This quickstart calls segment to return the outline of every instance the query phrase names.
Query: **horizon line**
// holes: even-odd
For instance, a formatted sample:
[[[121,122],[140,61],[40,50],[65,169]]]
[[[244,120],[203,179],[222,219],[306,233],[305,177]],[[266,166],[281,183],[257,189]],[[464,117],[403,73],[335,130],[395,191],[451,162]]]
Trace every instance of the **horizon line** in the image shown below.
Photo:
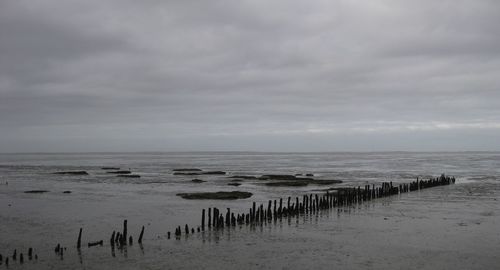
[[[264,151],[242,150],[189,150],[191,151],[184,150],[172,151],[167,150],[163,151],[66,151],[42,152],[38,151],[34,152],[0,152],[0,154],[4,155],[27,154],[155,154],[174,153],[178,154],[201,153],[207,154],[214,153],[237,153],[260,154],[324,154],[347,153],[498,153],[500,150],[435,150],[429,151],[407,150],[384,150],[368,151],[364,150],[336,151]]]

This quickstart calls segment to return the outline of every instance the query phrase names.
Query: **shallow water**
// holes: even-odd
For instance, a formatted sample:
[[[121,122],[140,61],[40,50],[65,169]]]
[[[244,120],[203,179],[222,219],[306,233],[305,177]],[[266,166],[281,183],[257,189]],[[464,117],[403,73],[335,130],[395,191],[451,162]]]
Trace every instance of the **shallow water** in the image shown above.
[[[265,153],[161,153],[39,154],[0,154],[0,255],[10,255],[14,249],[25,252],[32,246],[39,257],[38,261],[10,262],[10,268],[29,269],[166,269],[227,269],[237,267],[245,269],[302,269],[314,267],[322,269],[335,267],[345,269],[495,269],[499,266],[500,231],[497,227],[500,223],[500,153],[317,153],[295,154]],[[398,183],[414,181],[416,177],[437,176],[442,173],[458,177],[455,185],[439,187],[374,201],[355,207],[330,210],[319,215],[306,215],[259,227],[245,226],[184,236],[179,240],[167,239],[166,234],[179,225],[199,226],[201,209],[209,207],[228,208],[237,212],[246,212],[252,202],[263,203],[269,200],[317,192],[329,186],[285,187],[267,187],[257,180],[245,180],[240,187],[227,186],[231,179],[226,176],[172,176],[172,170],[177,168],[195,168],[226,171],[231,175],[244,175],[312,173],[319,179],[337,179],[345,182],[336,186],[354,186],[391,181]],[[186,200],[174,195],[183,192],[238,190],[255,193],[250,199],[230,201]],[[113,230],[121,230],[123,219],[128,219],[129,233],[136,239],[143,224],[146,228],[142,247],[136,244],[112,253],[108,240]],[[119,178],[102,170],[102,166],[117,166],[140,174],[141,178]],[[88,176],[53,175],[54,171],[87,170]],[[63,260],[52,251],[58,242],[67,247]],[[83,247],[79,255],[75,246],[80,226],[83,230]],[[105,246],[88,248],[85,243],[103,239]],[[50,190],[44,194],[25,194],[25,190]],[[206,183],[191,183],[192,178],[204,179]],[[71,194],[61,193],[70,189]]]

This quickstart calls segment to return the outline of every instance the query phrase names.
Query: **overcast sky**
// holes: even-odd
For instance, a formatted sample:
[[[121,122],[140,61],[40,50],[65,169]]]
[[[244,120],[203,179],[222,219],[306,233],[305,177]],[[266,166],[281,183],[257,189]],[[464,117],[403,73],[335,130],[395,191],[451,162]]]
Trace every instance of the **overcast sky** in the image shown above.
[[[500,150],[500,0],[430,0],[408,1],[399,0],[305,1],[281,0],[215,1],[137,1],[1,0],[0,5],[0,152],[53,151],[171,151],[186,150],[323,151],[432,150]]]

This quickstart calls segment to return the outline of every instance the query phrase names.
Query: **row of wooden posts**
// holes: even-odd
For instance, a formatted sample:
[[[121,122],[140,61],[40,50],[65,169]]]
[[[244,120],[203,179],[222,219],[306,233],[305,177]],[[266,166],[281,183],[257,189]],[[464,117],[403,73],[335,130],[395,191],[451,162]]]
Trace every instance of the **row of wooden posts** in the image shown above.
[[[373,185],[358,186],[357,188],[342,188],[333,193],[327,191],[325,194],[311,194],[296,198],[288,197],[285,205],[282,197],[278,200],[269,200],[266,208],[264,204],[257,205],[255,201],[246,213],[233,213],[228,207],[225,215],[217,208],[202,209],[201,221],[201,225],[197,227],[197,232],[204,231],[206,227],[216,230],[221,228],[239,225],[256,225],[265,223],[285,217],[291,217],[309,213],[313,214],[323,210],[338,207],[344,207],[376,199],[437,186],[447,185],[455,183],[455,178],[446,176],[444,174],[439,177],[426,180],[418,179],[410,183],[395,185],[391,182],[384,182],[381,186],[377,187]],[[122,232],[118,231],[113,231],[110,239],[110,244],[113,249],[116,245],[119,248],[124,246],[133,244],[133,237],[128,235],[127,224],[127,220],[124,220]],[[33,248],[28,248],[28,260],[38,260],[38,255],[33,253]],[[55,253],[63,257],[63,252],[67,249],[59,244],[55,248]],[[195,234],[195,229],[191,228],[186,224],[184,228],[184,235]],[[4,257],[0,254],[0,266],[3,262],[7,267],[9,264],[9,256]],[[98,246],[103,246],[103,240],[87,243],[88,247]],[[81,249],[81,241],[83,228],[80,228],[77,243],[77,249]],[[181,226],[178,226],[175,230],[175,234],[176,238],[180,237],[183,233]],[[144,227],[143,225],[138,238],[138,243],[142,244],[144,232]],[[12,261],[17,261],[18,257],[17,249],[13,251]],[[24,261],[23,253],[19,253],[19,261],[22,265]],[[171,234],[169,231],[166,236],[171,239]]]
[[[288,197],[285,206],[283,199],[275,200],[268,200],[267,206],[261,203],[258,207],[255,201],[247,213],[233,213],[228,207],[225,215],[217,208],[208,208],[208,211],[202,209],[201,221],[201,225],[196,231],[204,231],[206,227],[216,229],[239,225],[250,225],[261,224],[285,217],[291,217],[308,213],[316,213],[322,210],[353,205],[379,198],[400,194],[432,187],[451,184],[455,183],[455,178],[442,175],[440,177],[427,180],[418,179],[410,183],[395,185],[391,182],[385,182],[379,187],[372,185],[359,186],[356,188],[343,188],[333,193],[327,192],[321,195],[317,194],[304,195],[293,200],[292,197]],[[183,233],[179,225],[174,233],[178,237]],[[186,223],[184,231],[186,235],[190,233],[189,227]],[[194,227],[190,232],[194,233]]]
[[[33,253],[33,248],[30,247],[27,252],[28,260],[38,260],[38,255]],[[0,264],[1,266],[4,262],[7,268],[9,265],[9,257],[7,256],[5,256],[5,262],[2,254],[0,254]],[[12,259],[13,261],[17,261],[18,257],[17,249],[14,249],[13,256],[12,254]],[[24,263],[24,257],[23,253],[19,253],[19,263],[22,264]]]

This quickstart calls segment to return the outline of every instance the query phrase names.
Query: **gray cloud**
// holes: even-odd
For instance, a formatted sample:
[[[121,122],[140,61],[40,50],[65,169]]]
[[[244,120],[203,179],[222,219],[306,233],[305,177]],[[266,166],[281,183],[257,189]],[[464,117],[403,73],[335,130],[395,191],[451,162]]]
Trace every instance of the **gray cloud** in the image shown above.
[[[0,151],[195,150],[373,150],[371,145],[376,144],[375,150],[412,150],[445,148],[449,150],[500,150],[500,143],[487,138],[500,131],[500,57],[500,3],[496,1],[342,1],[114,1],[19,1],[0,2]],[[290,142],[280,147],[279,140]]]

